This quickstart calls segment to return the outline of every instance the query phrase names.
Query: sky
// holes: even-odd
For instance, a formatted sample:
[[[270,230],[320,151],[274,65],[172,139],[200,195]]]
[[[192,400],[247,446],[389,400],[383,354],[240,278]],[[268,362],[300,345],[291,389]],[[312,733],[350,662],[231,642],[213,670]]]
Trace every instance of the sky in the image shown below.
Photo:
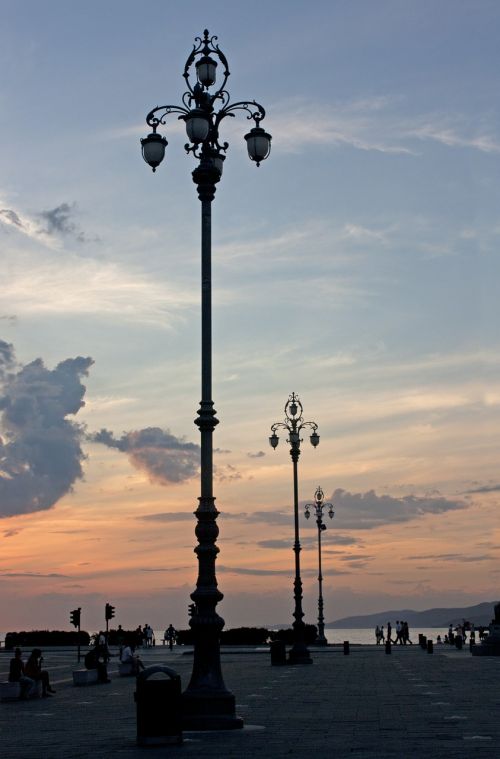
[[[317,538],[315,522],[301,516],[320,484],[336,513],[323,535],[325,621],[386,609],[468,605],[498,599],[500,540],[499,523],[500,342],[498,293],[500,225],[499,4],[488,0],[324,0],[252,3],[151,0],[146,7],[135,0],[76,3],[1,0],[0,7],[0,405],[0,629],[69,628],[69,610],[82,606],[82,628],[102,628],[105,602],[112,603],[122,626],[185,627],[197,573],[193,514],[199,493],[199,433],[193,423],[200,398],[200,206],[191,176],[196,161],[184,153],[185,133],[174,115],[162,130],[169,142],[165,160],[154,175],[141,158],[139,139],[149,133],[144,116],[156,105],[182,103],[184,64],[195,38],[209,28],[229,60],[231,100],[257,99],[267,111],[263,125],[272,135],[272,155],[258,168],[248,160],[243,138],[249,127],[244,115],[223,121],[221,133],[230,145],[213,206],[213,333],[214,399],[220,423],[214,434],[216,504],[220,511],[217,574],[224,600],[217,606],[228,627],[292,623],[294,562],[292,467],[285,437],[274,452],[268,445],[271,423],[282,420],[288,394],[299,394],[306,419],[316,421],[322,441],[315,451],[304,438],[299,466],[301,556],[306,622],[315,622],[317,613]]]

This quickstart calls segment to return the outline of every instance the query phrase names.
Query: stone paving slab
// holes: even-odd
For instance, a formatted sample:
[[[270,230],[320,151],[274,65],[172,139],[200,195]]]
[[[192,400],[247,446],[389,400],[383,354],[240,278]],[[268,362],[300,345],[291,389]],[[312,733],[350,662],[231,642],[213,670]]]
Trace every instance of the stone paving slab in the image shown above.
[[[246,720],[243,731],[185,733],[182,747],[141,748],[137,746],[133,678],[118,678],[115,658],[110,667],[112,683],[74,688],[70,672],[77,667],[74,652],[44,650],[45,662],[58,693],[52,698],[0,704],[0,757],[4,759],[136,759],[150,756],[159,757],[257,757],[261,759],[288,757],[312,758],[323,757],[373,759],[448,759],[459,754],[493,758],[500,756],[499,683],[500,658],[473,657],[468,653],[439,649],[431,656],[417,647],[395,647],[389,657],[381,646],[352,647],[348,657],[340,649],[313,650],[313,667],[271,667],[268,653],[224,653],[222,663],[226,685],[235,693],[238,713]],[[146,665],[162,662],[179,672],[184,687],[188,684],[193,658],[160,647],[140,653]],[[0,679],[5,679],[11,653],[0,652]]]

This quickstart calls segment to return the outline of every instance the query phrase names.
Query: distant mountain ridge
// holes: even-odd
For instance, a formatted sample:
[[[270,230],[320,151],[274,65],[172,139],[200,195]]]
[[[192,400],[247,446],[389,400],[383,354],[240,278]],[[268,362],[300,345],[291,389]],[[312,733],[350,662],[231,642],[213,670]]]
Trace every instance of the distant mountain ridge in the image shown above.
[[[324,625],[328,628],[371,628],[377,625],[386,625],[389,620],[393,625],[396,620],[406,620],[410,627],[436,627],[447,628],[449,624],[456,625],[465,619],[477,625],[489,625],[494,615],[494,606],[498,601],[491,602],[484,602],[473,606],[449,608],[436,608],[420,611],[408,609],[402,609],[383,611],[373,614],[344,617]]]

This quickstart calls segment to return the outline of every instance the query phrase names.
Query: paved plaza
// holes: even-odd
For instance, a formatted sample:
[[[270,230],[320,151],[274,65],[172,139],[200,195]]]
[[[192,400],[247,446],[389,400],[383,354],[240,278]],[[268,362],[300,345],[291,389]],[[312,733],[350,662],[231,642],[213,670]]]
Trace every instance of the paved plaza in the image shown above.
[[[222,660],[225,683],[236,694],[237,710],[246,722],[243,731],[185,733],[183,746],[143,748],[136,746],[135,678],[118,678],[115,657],[110,663],[111,684],[73,687],[71,673],[76,666],[74,651],[44,649],[45,663],[58,694],[50,698],[0,704],[0,756],[4,759],[129,759],[149,757],[258,757],[262,759],[278,757],[323,757],[373,759],[418,757],[422,759],[449,759],[455,756],[500,757],[500,658],[472,657],[468,651],[436,646],[432,656],[417,646],[392,648],[392,655],[386,655],[383,646],[351,646],[351,654],[345,657],[341,647],[313,651],[314,665],[307,667],[271,667],[269,653],[253,649],[223,651]],[[193,659],[180,648],[172,652],[162,647],[141,652],[145,665],[163,663],[180,673],[183,687],[187,686]],[[0,651],[0,680],[6,680],[10,652]]]

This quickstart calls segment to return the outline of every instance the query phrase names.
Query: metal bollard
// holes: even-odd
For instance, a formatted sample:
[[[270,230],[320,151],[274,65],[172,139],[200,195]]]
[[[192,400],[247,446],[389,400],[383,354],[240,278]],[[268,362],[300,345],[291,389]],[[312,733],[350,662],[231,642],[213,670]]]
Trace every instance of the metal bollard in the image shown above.
[[[386,654],[390,654],[392,653],[391,648],[391,640],[389,639],[388,638],[385,644],[385,652]]]
[[[175,671],[163,665],[157,665],[145,669],[138,675],[135,696],[137,715],[137,742],[140,746],[182,744],[181,678]],[[160,673],[168,676],[160,679],[150,679],[153,674]]]
[[[433,641],[430,639],[428,639],[427,642],[427,652],[428,654],[432,654],[433,652]]]
[[[350,648],[349,641],[344,641],[343,646],[343,651],[344,655],[349,655],[350,653]]]

